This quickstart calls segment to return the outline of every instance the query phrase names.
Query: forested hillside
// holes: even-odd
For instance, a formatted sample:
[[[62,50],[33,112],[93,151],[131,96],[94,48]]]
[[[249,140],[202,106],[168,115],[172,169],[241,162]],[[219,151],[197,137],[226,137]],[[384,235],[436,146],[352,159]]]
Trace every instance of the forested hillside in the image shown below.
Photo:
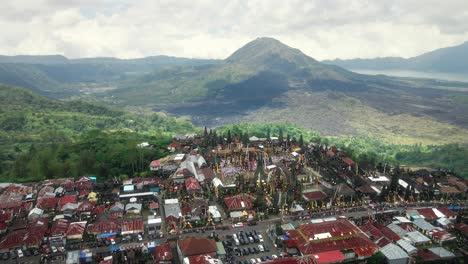
[[[9,86],[0,84],[0,167],[3,178],[18,177],[25,179],[37,179],[45,176],[52,177],[66,176],[70,173],[74,175],[87,172],[89,173],[100,169],[77,164],[82,161],[74,159],[81,155],[83,151],[88,150],[95,154],[102,153],[96,161],[107,160],[108,155],[121,155],[122,163],[126,156],[121,152],[109,151],[114,148],[126,146],[129,154],[142,141],[153,141],[157,147],[153,150],[162,151],[163,142],[169,141],[169,135],[175,133],[192,132],[196,130],[189,122],[154,114],[146,116],[135,115],[98,105],[79,101],[63,102],[46,98],[23,88]],[[89,143],[97,140],[106,143],[103,145]],[[83,156],[88,158],[93,156],[89,153]],[[69,168],[65,160],[70,160]],[[36,169],[42,161],[41,169]],[[58,152],[59,148],[66,152]],[[55,165],[48,163],[56,161]],[[107,161],[105,166],[111,165]]]

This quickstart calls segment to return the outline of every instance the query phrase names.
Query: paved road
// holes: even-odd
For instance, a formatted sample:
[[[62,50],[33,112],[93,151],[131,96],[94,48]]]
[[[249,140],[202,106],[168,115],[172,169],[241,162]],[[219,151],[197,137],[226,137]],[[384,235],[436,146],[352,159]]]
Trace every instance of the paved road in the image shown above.
[[[311,220],[294,220],[296,216],[275,216],[260,222],[255,226],[246,226],[238,228],[231,228],[228,230],[208,230],[204,233],[196,233],[194,232],[177,235],[167,235],[161,239],[144,239],[144,242],[156,241],[158,244],[164,242],[168,239],[180,238],[184,238],[195,235],[209,236],[213,232],[218,235],[221,241],[226,239],[226,235],[231,235],[241,230],[247,231],[252,231],[254,230],[261,231],[266,244],[270,247],[270,252],[261,253],[245,256],[238,257],[238,260],[255,258],[266,255],[270,255],[279,253],[279,251],[275,249],[273,243],[266,234],[267,228],[274,228],[274,223],[278,222],[287,223],[291,223],[294,225],[302,224]],[[312,213],[312,219],[322,218],[342,216],[357,218],[378,214],[386,212],[397,212],[401,213],[410,208],[444,205],[445,203],[436,202],[438,203],[418,203],[407,206],[409,207],[399,206],[386,206],[376,210],[368,208],[364,210],[354,211],[339,211],[331,210],[322,212]],[[13,260],[11,259],[6,261],[0,260],[1,263],[5,263],[12,264],[16,263],[33,264],[39,263],[40,256],[31,256]],[[94,254],[99,253],[104,253],[109,252],[109,247],[99,247],[90,249]],[[254,245],[258,245],[258,243],[240,246],[240,248],[251,247]],[[127,246],[135,243],[127,243],[125,244],[120,244],[120,246]],[[230,226],[230,220],[226,220],[223,222]]]

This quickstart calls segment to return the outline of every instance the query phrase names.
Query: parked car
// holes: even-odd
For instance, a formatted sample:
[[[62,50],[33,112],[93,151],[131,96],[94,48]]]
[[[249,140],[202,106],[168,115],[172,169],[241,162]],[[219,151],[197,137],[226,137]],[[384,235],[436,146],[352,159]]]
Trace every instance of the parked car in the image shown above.
[[[141,235],[139,233],[138,235],[138,240],[140,243],[143,239]]]
[[[253,264],[257,263],[256,262],[256,261],[253,257],[251,260],[250,258],[250,263]]]
[[[24,257],[24,254],[22,250],[20,249],[18,250],[17,251],[18,258],[20,258]]]
[[[115,245],[116,244],[115,240],[111,238],[110,241],[111,245]]]
[[[260,258],[256,258],[257,263],[261,263],[262,262]]]
[[[258,248],[260,252],[264,252],[265,251],[263,246],[262,245],[258,245]]]
[[[263,244],[264,250],[267,252],[269,252],[270,249],[269,248],[266,244]]]
[[[8,252],[6,252],[2,254],[2,260],[8,260],[10,257],[10,253]]]
[[[53,253],[57,253],[58,251],[58,250],[55,246],[51,246],[51,249]]]
[[[260,243],[263,243],[264,241],[264,240],[261,234],[259,234],[258,237]]]
[[[243,223],[242,222],[238,222],[238,223],[232,225],[233,228],[239,227],[243,227]]]

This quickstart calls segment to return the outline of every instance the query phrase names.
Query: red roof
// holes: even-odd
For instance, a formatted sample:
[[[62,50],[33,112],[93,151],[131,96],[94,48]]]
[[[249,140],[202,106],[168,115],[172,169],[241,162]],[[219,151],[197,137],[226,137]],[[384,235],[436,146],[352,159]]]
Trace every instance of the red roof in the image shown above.
[[[156,246],[154,251],[155,261],[157,263],[161,261],[171,261],[173,257],[171,248],[169,243],[163,243],[165,244],[160,244]]]
[[[462,233],[464,236],[468,237],[468,225],[467,225],[463,223],[459,223],[454,225],[455,229]]]
[[[80,203],[78,207],[78,211],[81,212],[91,212],[94,208],[95,203],[89,201],[85,201],[81,203]]]
[[[160,160],[154,160],[150,163],[150,167],[159,167],[161,164]]]
[[[57,207],[58,200],[57,198],[51,197],[49,198],[42,198],[38,200],[36,207],[47,211],[48,210],[55,209],[56,205]]]
[[[421,209],[416,209],[420,215],[423,215],[425,219],[434,219],[438,218],[434,211],[433,212],[432,208],[419,208]]]
[[[41,243],[44,236],[47,231],[48,227],[48,219],[44,217],[42,217],[31,223],[30,224],[28,228],[28,233],[24,238],[23,244],[27,246],[39,246]]]
[[[453,217],[457,216],[457,213],[451,210],[444,206],[445,207],[437,207],[437,209],[441,212],[447,217]]]
[[[168,147],[168,148],[172,148],[176,149],[181,147],[181,144],[177,142],[173,142],[169,144]]]
[[[382,238],[376,241],[377,245],[381,248],[393,242],[386,237],[382,237]]]
[[[88,225],[87,229],[88,233],[97,234],[103,234],[113,232],[118,232],[120,228],[120,227],[119,223],[115,220],[107,220],[103,221],[99,221],[92,224]]]
[[[190,205],[186,204],[184,204],[182,208],[182,214],[185,215],[191,214],[192,209],[191,209]]]
[[[102,214],[105,210],[105,206],[104,205],[100,205],[96,207],[94,207],[94,210],[93,208],[92,213],[96,216],[98,216]]]
[[[86,222],[73,222],[72,224],[71,222],[67,230],[66,235],[67,237],[74,236],[82,236],[84,232],[86,226]]]
[[[333,263],[340,262],[344,260],[345,260],[345,256],[339,251],[328,251],[330,252],[319,253],[314,255],[315,259],[316,259],[317,263],[321,264],[324,263]]]
[[[198,180],[193,177],[190,177],[186,179],[185,182],[186,189],[189,191],[199,190],[200,188],[200,186]]]
[[[123,220],[121,224],[121,232],[124,233],[139,233],[144,231],[143,222],[141,219],[134,219],[132,220]]]
[[[68,227],[70,223],[68,220],[64,219],[57,219],[59,220],[55,221],[52,227],[51,231],[51,235],[64,235],[68,229]]]
[[[11,220],[12,212],[9,210],[0,210],[0,223],[3,222],[7,222]]]
[[[24,229],[9,232],[3,239],[0,243],[0,249],[9,249],[22,246],[23,245],[23,241],[28,232],[26,229]]]
[[[214,240],[199,236],[192,236],[194,237],[190,237],[183,239],[178,240],[178,245],[182,253],[185,257],[189,256],[205,254],[209,253],[213,253],[217,251],[217,246]]]
[[[17,201],[15,202],[8,202],[0,203],[0,209],[16,209],[20,208],[23,204],[23,202],[21,201]]]
[[[160,203],[153,201],[149,204],[149,209],[152,210],[159,209],[159,204]]]
[[[366,224],[368,225],[361,226],[359,227],[363,232],[368,233],[373,236],[374,240],[375,241],[383,237],[385,237],[384,236],[380,230],[371,224]]]
[[[75,188],[78,190],[92,190],[93,186],[93,182],[91,181],[83,181],[81,182],[76,182],[75,184]]]
[[[89,190],[80,190],[79,192],[79,196],[80,198],[87,197],[91,191]]]
[[[347,157],[343,157],[345,158],[342,158],[342,161],[347,164],[350,165],[354,165],[355,163],[353,160]]]
[[[190,264],[211,264],[222,263],[220,260],[214,257],[214,254],[201,254],[203,255],[199,255],[189,256],[188,259]]]
[[[165,217],[165,222],[168,223],[172,222],[174,223],[178,223],[179,219],[176,217],[172,215],[168,215],[170,216]]]
[[[272,264],[313,264],[317,263],[316,259],[311,255],[307,255],[309,256],[293,257],[279,258],[268,261],[265,263]]]
[[[418,249],[417,254],[417,256],[422,257],[420,258],[424,261],[431,261],[440,259],[440,257],[431,251],[427,249]]]
[[[68,195],[70,196],[65,196],[60,198],[58,202],[58,206],[61,207],[66,204],[69,203],[76,203],[77,198],[76,197],[75,195]]]
[[[54,192],[54,188],[51,186],[44,186],[40,191],[39,190],[38,197],[42,197],[43,196],[47,193],[52,193]]]
[[[400,239],[400,236],[394,232],[389,228],[383,225],[378,223],[374,223],[373,225],[386,237],[390,239],[390,240],[397,241]]]
[[[351,249],[359,256],[372,256],[378,249],[377,245],[373,242],[360,230],[346,219],[337,219],[339,220],[312,224],[312,223],[303,224],[297,228],[297,232],[287,232],[291,238],[291,239],[296,240],[297,247],[303,255],[307,255],[327,252],[332,251],[339,251]],[[328,234],[330,236],[326,238],[319,238],[313,239],[319,234]]]
[[[248,197],[241,195],[237,195],[237,196],[224,197],[224,202],[228,209],[231,210],[236,210],[249,209],[253,207],[253,203],[252,202]]]
[[[304,195],[309,201],[322,200],[326,198],[327,198],[327,196],[324,192],[320,191],[311,191],[313,192],[309,192],[303,193],[303,197]]]

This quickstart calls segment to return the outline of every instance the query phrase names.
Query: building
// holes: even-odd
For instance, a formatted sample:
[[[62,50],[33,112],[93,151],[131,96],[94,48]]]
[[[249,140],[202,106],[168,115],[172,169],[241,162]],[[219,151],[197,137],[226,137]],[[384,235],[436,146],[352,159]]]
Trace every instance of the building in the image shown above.
[[[163,243],[165,244],[160,244],[156,246],[153,254],[155,258],[155,263],[164,264],[171,264],[173,259],[173,256],[171,248],[169,243]]]
[[[380,250],[383,254],[387,260],[387,264],[407,264],[409,260],[409,257],[407,253],[402,249],[398,246],[392,243],[385,246]]]
[[[210,255],[214,257],[218,249],[215,241],[214,240],[199,236],[194,236],[183,239],[178,240],[177,245],[177,250],[179,257],[180,263],[182,264],[186,263],[186,258],[194,257],[202,255]]]
[[[371,256],[378,251],[378,246],[364,233],[347,219],[338,219],[331,218],[315,223],[307,223],[299,226],[298,229],[286,231],[286,233],[292,240],[287,247],[295,247],[300,251],[302,255],[314,255],[327,252],[331,255],[338,255],[330,253],[331,252],[339,251],[346,257],[346,261],[358,259],[363,259]]]

